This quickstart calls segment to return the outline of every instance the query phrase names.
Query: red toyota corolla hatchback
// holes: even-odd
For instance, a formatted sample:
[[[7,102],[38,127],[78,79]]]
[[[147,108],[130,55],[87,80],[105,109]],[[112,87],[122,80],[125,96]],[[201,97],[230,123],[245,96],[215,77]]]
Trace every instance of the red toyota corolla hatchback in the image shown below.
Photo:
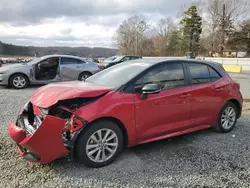
[[[100,167],[110,164],[124,148],[188,133],[212,127],[216,131],[224,133],[232,130],[241,114],[242,106],[242,96],[239,89],[239,85],[233,81],[219,63],[182,59],[140,59],[122,63],[102,71],[90,77],[83,82],[78,81],[50,84],[39,88],[21,110],[15,123],[9,122],[9,133],[11,137],[18,145],[19,154],[30,162],[48,163],[56,159],[69,154],[76,161],[92,167]]]

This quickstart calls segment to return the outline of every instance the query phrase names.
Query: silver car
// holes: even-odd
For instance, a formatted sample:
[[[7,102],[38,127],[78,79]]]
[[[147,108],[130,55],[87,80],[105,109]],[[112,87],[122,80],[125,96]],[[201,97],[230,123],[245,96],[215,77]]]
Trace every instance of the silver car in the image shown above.
[[[46,84],[54,82],[68,81],[77,80],[84,80],[88,77],[102,70],[103,66],[99,64],[92,62],[87,61],[87,60],[80,57],[75,56],[63,55],[50,55],[37,58],[27,63],[21,63],[9,65],[5,65],[0,68],[0,85],[10,86],[17,89],[21,89],[25,88],[29,85],[34,84]]]

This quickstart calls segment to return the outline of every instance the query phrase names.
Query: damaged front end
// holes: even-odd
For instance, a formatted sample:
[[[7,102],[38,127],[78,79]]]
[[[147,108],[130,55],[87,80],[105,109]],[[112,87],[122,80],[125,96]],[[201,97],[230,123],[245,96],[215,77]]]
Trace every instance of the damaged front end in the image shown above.
[[[74,114],[75,110],[82,106],[94,101],[96,99],[93,98],[89,99],[71,99],[58,102],[52,106],[47,108],[42,108],[35,105],[29,102],[24,106],[20,112],[16,123],[9,122],[9,133],[12,139],[16,142],[18,146],[19,154],[27,160],[31,162],[37,162],[45,164],[51,162],[56,159],[72,153],[74,146],[75,141],[77,136],[83,128],[88,122]]]

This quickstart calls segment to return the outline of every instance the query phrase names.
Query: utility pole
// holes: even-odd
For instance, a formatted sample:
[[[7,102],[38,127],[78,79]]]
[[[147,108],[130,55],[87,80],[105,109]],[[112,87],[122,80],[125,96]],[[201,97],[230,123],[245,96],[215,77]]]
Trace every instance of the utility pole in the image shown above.
[[[221,35],[222,33],[221,40],[221,48],[220,50],[221,56],[222,58],[224,54],[225,40],[225,27],[226,17],[225,19],[226,15],[225,14],[226,6],[224,3],[222,9],[223,7],[222,20],[221,31],[222,29],[221,33],[222,31]]]

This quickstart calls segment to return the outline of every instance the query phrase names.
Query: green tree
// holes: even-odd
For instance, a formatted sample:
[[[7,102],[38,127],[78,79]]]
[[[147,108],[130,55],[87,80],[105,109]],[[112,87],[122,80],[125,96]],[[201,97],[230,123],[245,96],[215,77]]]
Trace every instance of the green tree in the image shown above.
[[[235,52],[244,51],[247,53],[247,56],[250,56],[250,20],[245,20],[240,26],[238,30],[233,32],[231,35],[229,40],[228,41],[228,47],[231,49],[237,51]]]
[[[184,12],[184,16],[181,21],[180,24],[182,25],[183,39],[182,46],[183,50],[188,50],[191,52],[197,53],[199,51],[200,47],[200,36],[202,32],[202,19],[200,15],[198,14],[197,7],[194,5],[193,5]]]
[[[182,51],[182,41],[181,32],[179,30],[175,30],[170,33],[167,49],[168,53],[168,56],[183,56],[183,53],[186,53]]]
[[[3,44],[0,40],[0,55],[4,53]]]

